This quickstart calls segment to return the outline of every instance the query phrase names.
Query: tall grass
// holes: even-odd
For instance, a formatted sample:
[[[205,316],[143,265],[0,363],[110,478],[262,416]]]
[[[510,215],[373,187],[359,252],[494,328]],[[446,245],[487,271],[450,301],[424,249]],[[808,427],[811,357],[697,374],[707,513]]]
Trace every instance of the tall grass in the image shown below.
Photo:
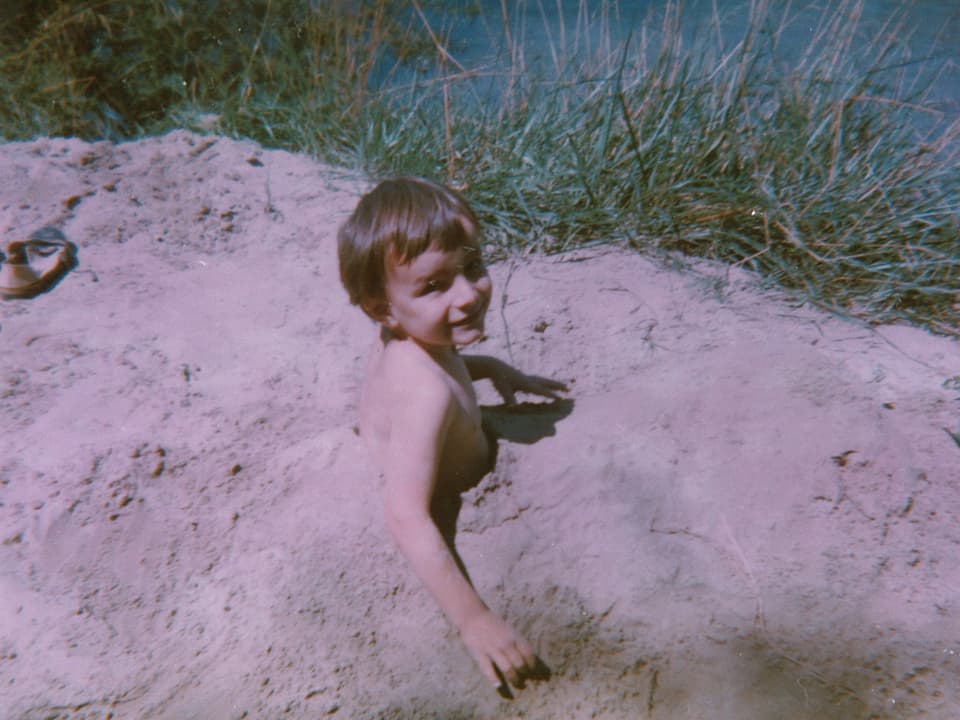
[[[122,138],[158,132],[215,112],[224,118],[224,127],[272,144],[293,148],[309,139],[308,121],[323,135],[334,130],[341,118],[354,115],[366,104],[370,75],[379,59],[386,55],[400,61],[427,48],[422,33],[410,29],[411,20],[393,3],[344,0],[246,0],[237,4],[206,0],[15,0],[0,16],[0,136],[10,140],[40,134]],[[345,141],[339,132],[308,144],[313,150],[335,147]]]
[[[364,168],[372,174],[417,173],[444,179],[465,189],[486,223],[492,252],[561,251],[586,244],[617,242],[648,252],[677,251],[749,267],[810,303],[871,322],[905,320],[960,337],[960,118],[935,107],[915,79],[932,65],[912,59],[898,40],[906,33],[898,16],[867,39],[861,26],[862,0],[837,0],[822,10],[804,48],[784,51],[784,38],[796,28],[790,10],[775,14],[766,0],[752,0],[742,32],[733,39],[718,15],[709,31],[692,40],[683,31],[679,4],[635,24],[629,39],[619,41],[612,29],[628,21],[614,2],[582,3],[576,24],[547,36],[545,57],[537,60],[528,42],[530,7],[544,12],[543,4],[501,3],[500,13],[485,19],[503,42],[499,59],[480,67],[465,67],[448,39],[451,25],[417,0],[405,5],[383,1],[316,3],[277,0],[251,5],[251,22],[232,34],[221,19],[199,28],[196,17],[171,13],[172,2],[144,2],[144,17],[131,25],[95,19],[99,10],[138,3],[48,1],[58,14],[17,50],[0,58],[0,110],[8,138],[36,133],[133,134],[187,124],[201,113],[217,113],[220,130]],[[111,52],[154,68],[145,75],[88,50],[105,69],[85,70],[61,38],[82,13],[85,22],[107,28]],[[180,1],[197,12],[211,3]]]

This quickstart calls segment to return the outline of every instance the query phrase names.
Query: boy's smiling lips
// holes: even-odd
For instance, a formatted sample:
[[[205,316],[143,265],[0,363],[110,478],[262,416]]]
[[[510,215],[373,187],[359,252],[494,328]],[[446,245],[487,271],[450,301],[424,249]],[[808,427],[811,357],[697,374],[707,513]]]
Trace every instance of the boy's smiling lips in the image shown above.
[[[472,325],[484,318],[487,308],[487,303],[484,302],[479,305],[479,307],[472,312],[456,322],[451,324],[455,327],[459,327]]]

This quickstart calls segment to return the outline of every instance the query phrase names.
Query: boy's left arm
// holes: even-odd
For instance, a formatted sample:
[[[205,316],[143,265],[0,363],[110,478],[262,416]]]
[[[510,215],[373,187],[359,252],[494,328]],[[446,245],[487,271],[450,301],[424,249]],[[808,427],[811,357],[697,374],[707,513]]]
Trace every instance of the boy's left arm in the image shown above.
[[[462,357],[472,380],[489,379],[508,406],[516,403],[515,393],[522,392],[560,400],[558,392],[565,392],[569,389],[565,383],[548,378],[526,374],[491,356],[474,355]]]

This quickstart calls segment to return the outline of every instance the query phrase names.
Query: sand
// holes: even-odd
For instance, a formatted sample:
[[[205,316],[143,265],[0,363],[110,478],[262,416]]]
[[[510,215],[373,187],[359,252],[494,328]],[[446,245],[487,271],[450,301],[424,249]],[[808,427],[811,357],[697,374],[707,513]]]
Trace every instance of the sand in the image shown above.
[[[489,689],[446,621],[390,542],[381,519],[380,481],[355,430],[360,371],[376,329],[345,297],[336,272],[334,233],[366,186],[360,178],[296,155],[233,140],[178,132],[122,145],[55,139],[0,145],[0,235],[5,243],[50,224],[77,244],[79,265],[48,294],[0,303],[0,714],[3,720],[138,718],[512,718],[831,719],[960,718],[960,445],[960,343],[905,326],[866,327],[818,312],[765,289],[748,273],[699,261],[676,269],[612,247],[496,264],[487,338],[475,347],[530,372],[573,381],[569,401],[504,408],[488,385],[478,387],[489,418],[503,433],[496,470],[465,497],[456,543],[483,597],[532,639],[553,676],[504,700]]]

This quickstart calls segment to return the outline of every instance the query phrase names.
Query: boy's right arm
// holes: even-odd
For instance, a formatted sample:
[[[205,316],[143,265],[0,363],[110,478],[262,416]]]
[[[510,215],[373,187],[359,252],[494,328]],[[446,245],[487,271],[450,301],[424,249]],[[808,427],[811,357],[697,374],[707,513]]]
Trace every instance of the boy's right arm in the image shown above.
[[[393,409],[391,438],[385,454],[385,511],[387,524],[397,545],[450,620],[458,629],[472,656],[493,686],[501,686],[494,665],[513,683],[517,684],[523,676],[534,671],[536,659],[527,641],[509,625],[489,610],[461,571],[430,514],[431,501],[436,485],[440,454],[453,411],[453,397],[440,382],[406,383],[409,392],[401,392]]]

